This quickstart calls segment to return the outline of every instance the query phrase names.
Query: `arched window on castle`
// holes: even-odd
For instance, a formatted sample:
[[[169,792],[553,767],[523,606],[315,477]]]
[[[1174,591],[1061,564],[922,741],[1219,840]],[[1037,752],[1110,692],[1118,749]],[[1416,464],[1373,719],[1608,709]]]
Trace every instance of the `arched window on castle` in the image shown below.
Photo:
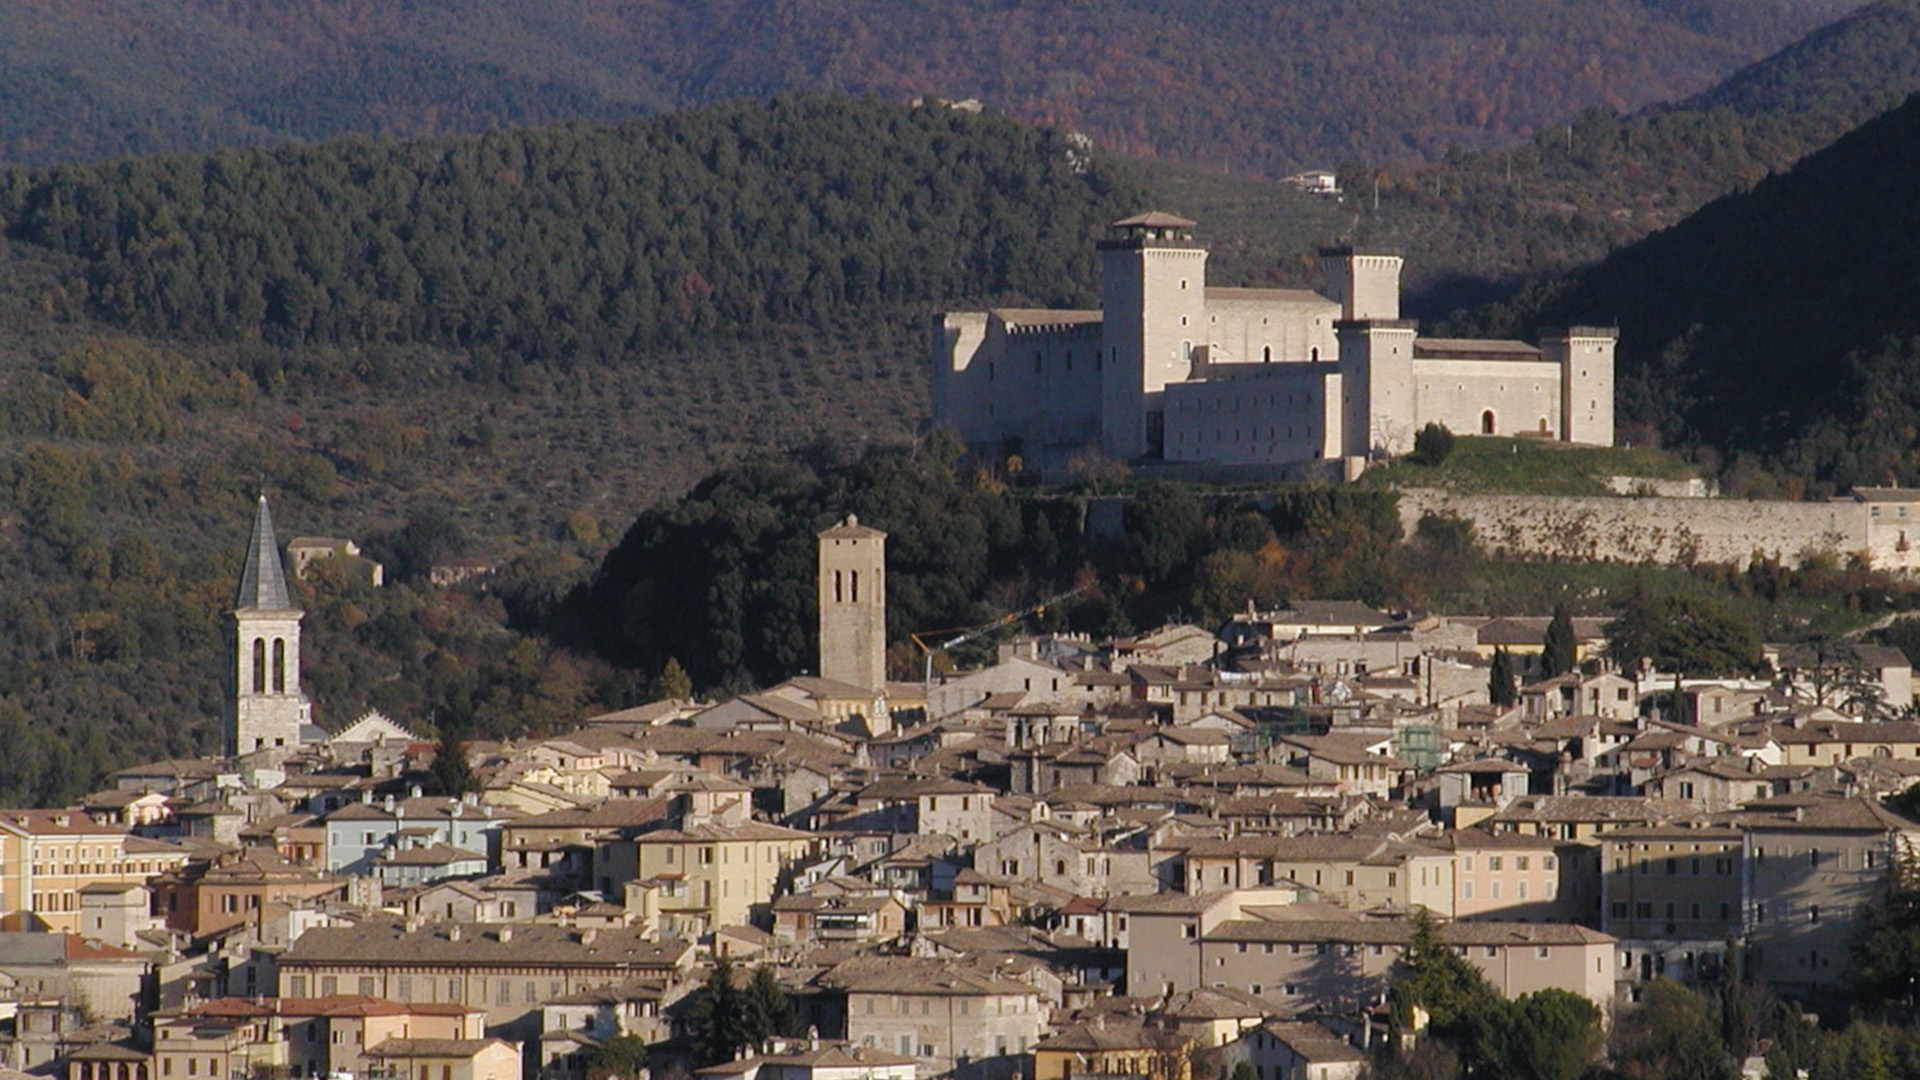
[[[252,693],[264,693],[266,689],[266,645],[264,639],[257,638],[253,641],[252,650]]]
[[[1482,413],[1481,426],[1483,435],[1492,435],[1496,433],[1496,419],[1493,410],[1487,410]]]
[[[273,692],[278,693],[286,693],[286,643],[284,639],[276,638],[273,645]]]

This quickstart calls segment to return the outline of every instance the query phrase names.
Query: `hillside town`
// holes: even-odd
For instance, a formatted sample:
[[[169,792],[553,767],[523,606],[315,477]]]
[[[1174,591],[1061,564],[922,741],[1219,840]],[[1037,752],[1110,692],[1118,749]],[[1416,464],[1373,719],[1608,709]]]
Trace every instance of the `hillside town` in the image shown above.
[[[231,617],[227,755],[130,767],[75,807],[0,811],[4,1065],[74,1080],[372,1076],[406,1080],[584,1080],[609,1046],[641,1046],[649,1074],[784,1080],[1060,1079],[1089,1074],[1184,1080],[1251,1069],[1256,1080],[1348,1080],[1394,1030],[1386,1002],[1403,952],[1427,937],[1466,960],[1505,997],[1556,988],[1611,1014],[1656,979],[1701,986],[1736,962],[1783,993],[1813,1004],[1838,992],[1861,920],[1920,829],[1882,803],[1920,776],[1910,665],[1894,648],[1768,648],[1773,679],[1697,680],[1612,667],[1601,620],[1379,612],[1356,602],[1318,601],[1111,640],[1062,635],[1007,638],[987,663],[907,683],[886,679],[886,533],[850,516],[818,536],[819,672],[721,702],[666,700],[592,717],[552,739],[458,746],[465,762],[434,762],[451,748],[376,712],[323,731],[300,685],[300,618],[265,497],[260,499]],[[770,993],[785,1022],[711,1063],[715,975]]]

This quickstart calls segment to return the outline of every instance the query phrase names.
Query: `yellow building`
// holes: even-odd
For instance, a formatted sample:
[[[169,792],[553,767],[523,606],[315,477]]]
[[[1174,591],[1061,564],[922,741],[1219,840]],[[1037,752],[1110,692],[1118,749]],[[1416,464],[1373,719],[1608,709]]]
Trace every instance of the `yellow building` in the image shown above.
[[[187,859],[186,851],[174,845],[132,836],[118,826],[100,824],[80,810],[0,810],[0,929],[88,933],[81,920],[81,891],[88,886],[106,884],[144,884],[153,876],[179,868]]]
[[[1101,1019],[1077,1025],[1034,1045],[1033,1080],[1066,1080],[1087,1075],[1145,1077],[1154,1080],[1187,1080],[1191,1076],[1190,1059],[1191,1038],[1177,1031],[1119,1019]]]
[[[778,880],[785,867],[811,853],[817,839],[808,833],[760,822],[736,825],[704,825],[646,833],[633,840],[638,880],[656,883],[661,933],[695,937],[725,926],[767,921]]]

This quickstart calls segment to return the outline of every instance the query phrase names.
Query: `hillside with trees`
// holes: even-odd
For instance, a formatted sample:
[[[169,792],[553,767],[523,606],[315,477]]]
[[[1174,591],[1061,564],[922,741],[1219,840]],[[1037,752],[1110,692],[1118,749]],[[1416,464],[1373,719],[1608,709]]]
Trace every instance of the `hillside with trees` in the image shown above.
[[[644,700],[650,677],[567,652],[533,632],[639,511],[752,450],[909,442],[925,405],[924,312],[972,278],[1026,302],[1073,301],[1091,286],[1090,240],[1101,224],[1140,205],[1128,181],[1057,134],[951,111],[805,99],[741,104],[611,128],[569,127],[414,143],[375,141],[141,159],[4,178],[10,238],[0,249],[0,721],[14,751],[0,769],[0,798],[18,804],[70,799],[122,764],[206,751],[218,744],[220,636],[255,492],[269,492],[282,533],[351,536],[386,565],[391,584],[378,590],[328,568],[306,585],[308,685],[323,723],[338,727],[372,706],[418,728],[500,735],[547,729],[592,709]],[[425,580],[433,563],[478,558],[499,567],[484,588],[442,591]],[[869,214],[868,205],[922,206],[914,214]]]
[[[775,0],[550,0],[544,3],[384,4],[355,0],[108,0],[83,6],[31,0],[0,11],[0,162],[45,163],[360,133],[408,137],[572,120],[613,120],[669,108],[795,91],[978,99],[1019,118],[1087,132],[1115,151],[1198,162],[1251,174],[1277,175],[1350,157],[1395,160],[1511,141],[1591,105],[1627,110],[1696,93],[1724,74],[1859,6],[1857,0],[1548,0],[1526,4],[1512,0],[1301,0],[1260,6],[1229,2],[1000,5],[964,0],[919,5],[909,20],[893,4]]]
[[[1801,485],[1914,483],[1920,476],[1913,435],[1920,411],[1914,375],[1920,348],[1920,307],[1910,286],[1920,267],[1911,239],[1920,229],[1920,212],[1909,195],[1920,178],[1920,100],[1915,99],[1849,134],[1788,171],[1710,205],[1677,226],[1617,251],[1603,263],[1528,290],[1511,303],[1485,309],[1468,328],[1510,334],[1561,320],[1616,321],[1620,328],[1620,406],[1641,437],[1747,455],[1786,468]]]
[[[1877,0],[1731,76],[1702,95],[1629,113],[1599,107],[1569,115],[1526,141],[1495,150],[1456,149],[1434,164],[1416,167],[1351,163],[1342,168],[1357,215],[1352,229],[1370,243],[1399,248],[1409,255],[1408,280],[1414,314],[1431,319],[1502,297],[1520,284],[1598,260],[1614,249],[1676,223],[1717,197],[1750,188],[1920,91],[1920,0]]]

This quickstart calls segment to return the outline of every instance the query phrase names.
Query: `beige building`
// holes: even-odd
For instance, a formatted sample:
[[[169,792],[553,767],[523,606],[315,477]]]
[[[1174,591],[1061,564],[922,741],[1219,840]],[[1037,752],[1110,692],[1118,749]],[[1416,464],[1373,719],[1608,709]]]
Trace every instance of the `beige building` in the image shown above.
[[[1601,834],[1602,929],[1621,940],[1621,979],[1642,982],[1662,977],[1692,984],[1716,976],[1724,959],[1725,941],[1743,931],[1744,835],[1736,828],[1670,826],[1614,829]]]
[[[1460,919],[1487,919],[1521,921],[1590,921],[1600,883],[1591,852],[1586,846],[1516,833],[1496,833],[1480,829],[1457,829],[1437,844],[1453,851],[1455,892],[1453,916]]]
[[[83,891],[94,885],[144,885],[151,878],[184,865],[188,852],[172,844],[133,836],[118,826],[100,824],[80,810],[0,810],[0,927],[12,930],[90,932],[83,924]]]
[[[1844,977],[1859,928],[1857,913],[1880,900],[1893,859],[1910,856],[1920,839],[1920,825],[1890,812],[1869,798],[1839,799],[1798,807],[1773,820],[1755,820],[1746,826],[1744,857],[1748,887],[1744,924],[1750,976],[1775,985],[1803,990],[1831,989]]]
[[[1453,917],[1455,896],[1454,855],[1443,849],[1383,838],[1327,835],[1242,836],[1231,839],[1200,841],[1186,851],[1186,891],[1196,895],[1295,883],[1310,890],[1323,901],[1357,911],[1387,908],[1405,912],[1421,906],[1444,917]]]
[[[1209,288],[1206,279],[1207,248],[1193,239],[1194,221],[1155,211],[1118,221],[1098,247],[1102,289],[1100,311],[997,310],[943,314],[932,325],[934,420],[955,427],[970,446],[995,453],[1019,452],[1029,463],[1061,464],[1093,447],[1120,460],[1277,465],[1405,453],[1420,426],[1433,421],[1461,434],[1515,435],[1606,446],[1613,442],[1613,329],[1579,328],[1546,332],[1539,343],[1422,338],[1399,311],[1400,257],[1342,247],[1322,250],[1323,290]]]
[[[783,870],[812,853],[818,840],[811,834],[759,821],[733,826],[703,825],[680,829],[662,829],[640,835],[631,842],[639,881],[658,883],[658,916],[662,934],[692,938],[726,925],[770,924],[770,908]]]
[[[1132,996],[1174,994],[1204,985],[1233,987],[1273,1001],[1294,1012],[1322,1009],[1344,1014],[1383,1001],[1394,963],[1413,936],[1413,925],[1405,919],[1366,919],[1346,910],[1318,904],[1271,904],[1245,892],[1215,896],[1168,898],[1160,907],[1136,908],[1130,914],[1127,990]],[[1567,924],[1460,921],[1441,925],[1440,938],[1480,969],[1494,987],[1509,998],[1553,987],[1579,994],[1604,1009],[1610,1004],[1614,983],[1615,939],[1598,931]]]
[[[929,1074],[948,1072],[963,1062],[970,1066],[969,1076],[1004,1078],[1019,1074],[1023,1056],[1038,1042],[1047,1022],[1046,1009],[1035,986],[989,971],[977,971],[951,962],[898,957],[875,957],[841,963],[821,981],[846,993],[847,1038],[855,1044],[916,1058]]]
[[[396,919],[377,919],[351,926],[309,928],[278,960],[282,995],[300,997],[355,993],[403,1003],[447,1003],[485,1008],[488,1030],[526,1036],[537,1033],[541,1003],[565,994],[616,984],[640,976],[675,976],[691,962],[693,947],[686,942],[649,940],[639,929],[620,927],[582,928],[543,924],[411,923]]]
[[[521,1052],[513,1044],[497,1038],[464,1039],[391,1038],[373,1048],[368,1054],[376,1070],[397,1080],[521,1080]]]

